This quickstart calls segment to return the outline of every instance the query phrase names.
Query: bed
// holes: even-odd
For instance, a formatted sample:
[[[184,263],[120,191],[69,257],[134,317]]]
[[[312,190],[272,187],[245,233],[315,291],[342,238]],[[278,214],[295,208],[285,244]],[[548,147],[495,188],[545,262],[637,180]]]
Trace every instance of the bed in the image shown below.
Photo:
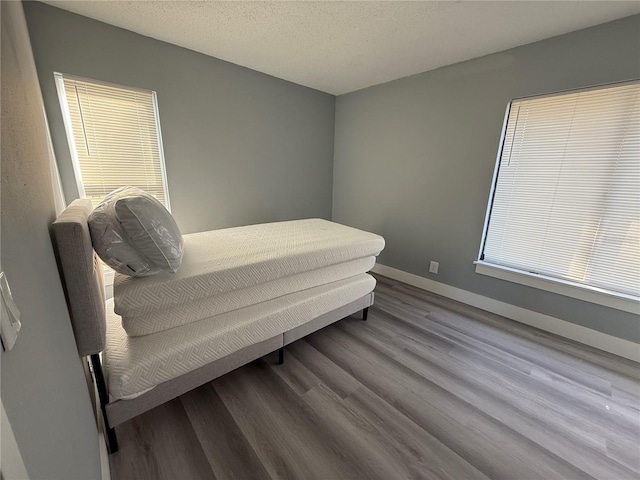
[[[87,221],[92,208],[89,200],[75,200],[53,223],[54,237],[78,351],[81,357],[89,357],[98,391],[110,452],[118,451],[114,427],[142,413],[245,364],[277,350],[282,363],[286,345],[336,321],[361,311],[365,321],[368,307],[373,304],[375,281],[368,273],[385,244],[382,237],[321,219],[280,222],[184,235],[185,252],[182,266],[176,274],[166,273],[139,279],[116,274],[113,300],[105,301],[103,267],[93,249]]]

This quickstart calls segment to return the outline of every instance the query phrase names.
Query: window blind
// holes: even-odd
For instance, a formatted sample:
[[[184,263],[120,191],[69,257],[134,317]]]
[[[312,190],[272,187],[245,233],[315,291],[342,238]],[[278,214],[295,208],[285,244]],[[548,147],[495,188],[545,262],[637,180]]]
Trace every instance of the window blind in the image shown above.
[[[152,195],[169,208],[154,92],[109,85],[56,73],[62,108],[66,111],[66,125],[81,196],[88,198],[96,205],[110,192],[116,188],[127,185],[139,187]]]
[[[603,88],[513,101],[510,106],[504,132],[481,260],[490,263],[640,298],[640,83],[634,82]]]

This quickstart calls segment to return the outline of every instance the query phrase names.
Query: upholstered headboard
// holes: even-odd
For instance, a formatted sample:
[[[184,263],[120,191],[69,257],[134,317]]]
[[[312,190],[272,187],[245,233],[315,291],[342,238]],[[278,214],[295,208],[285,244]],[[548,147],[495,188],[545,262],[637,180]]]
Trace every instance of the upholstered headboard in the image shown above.
[[[53,230],[68,299],[72,324],[78,350],[81,356],[99,353],[104,349],[106,336],[105,297],[103,267],[92,246],[87,219],[93,207],[88,199],[79,199],[72,202],[53,223]]]

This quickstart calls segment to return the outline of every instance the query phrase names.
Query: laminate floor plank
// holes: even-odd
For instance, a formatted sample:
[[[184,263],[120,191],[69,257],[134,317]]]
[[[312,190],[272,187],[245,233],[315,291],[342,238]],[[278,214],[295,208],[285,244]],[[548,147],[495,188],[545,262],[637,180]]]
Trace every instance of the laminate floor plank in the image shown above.
[[[514,370],[526,374],[531,374],[536,369],[541,369],[538,365],[530,360],[520,358],[515,354],[501,349],[499,345],[490,345],[447,325],[443,325],[434,321],[429,317],[420,318],[419,323],[405,317],[401,318],[393,315],[394,313],[385,312],[384,314],[372,318],[372,325],[384,324],[387,328],[396,329],[404,334],[405,338],[400,337],[403,341],[405,348],[414,349],[420,331],[427,331],[437,335],[445,341],[450,342],[457,349],[468,351],[470,355],[474,355],[477,362],[491,362],[495,365],[501,365],[510,370]],[[556,375],[551,372],[549,374],[570,382],[570,379]],[[607,384],[598,389],[598,393],[602,390],[608,391]],[[585,389],[579,388],[580,393]],[[412,334],[412,339],[408,338]],[[416,333],[411,334],[412,330]]]
[[[544,345],[549,345],[555,350],[568,350],[576,360],[586,360],[592,365],[612,370],[636,380],[640,379],[640,373],[634,361],[621,358],[603,351],[565,339],[556,335],[522,324],[517,324],[503,317],[498,316],[474,307],[449,300],[444,297],[392,280],[382,283],[383,287],[395,301],[401,301],[405,303],[428,306],[427,311],[446,311],[458,313],[477,321],[511,331],[518,335]]]
[[[612,396],[623,402],[625,402],[632,406],[636,406],[640,404],[640,386],[638,386],[639,382],[630,381],[626,378],[621,381],[617,379],[612,379]]]
[[[612,459],[634,471],[639,478],[640,476],[640,442],[634,441],[628,442],[616,437],[615,439],[607,439],[607,455]]]
[[[472,324],[458,315],[450,314],[435,313],[430,315],[426,318],[447,328],[455,330],[468,336],[473,335],[486,344],[530,362],[571,380],[586,387],[605,394],[611,394],[611,381],[602,377],[602,372],[594,371],[581,365],[574,359],[569,359],[567,354],[561,351],[554,351],[546,346],[538,348],[537,345],[522,339],[509,342],[511,336],[500,330],[479,328],[475,331]]]
[[[310,370],[294,355],[289,355],[290,346],[286,348],[286,361],[282,364],[273,369],[275,373],[281,377],[289,386],[289,387],[299,395],[302,395],[321,383],[321,380]]]
[[[385,479],[397,477],[402,478],[422,478],[429,479],[438,477],[428,475],[428,469],[417,469],[415,465],[408,463],[402,453],[390,447],[384,436],[365,416],[325,386],[321,384],[308,391],[304,396],[305,402],[320,416],[325,420],[327,427],[331,430],[334,441],[342,449],[348,449],[358,461],[371,466],[375,469],[375,478]]]
[[[500,364],[490,365],[486,368],[487,359],[483,358],[483,362],[477,362],[477,356],[457,347],[449,352],[444,353],[414,345],[408,346],[394,356],[402,364],[430,379],[439,378],[438,384],[443,387],[451,381],[463,382],[470,385],[472,395],[485,392],[493,397],[490,405],[505,403],[518,407],[518,413],[542,414],[540,421],[576,428],[570,420],[572,413],[569,408],[555,413],[558,403],[538,391],[540,386],[525,374],[508,370]],[[598,437],[594,444],[605,450],[604,437]],[[588,435],[592,434],[592,428],[589,424],[586,428],[582,428],[579,433]],[[446,388],[453,393],[454,389]]]
[[[636,439],[640,425],[640,420],[637,410],[605,394],[584,388],[576,388],[577,384],[568,382],[562,377],[558,377],[537,367],[514,369],[496,360],[494,356],[484,355],[484,352],[475,350],[473,344],[461,342],[446,356],[436,356],[433,349],[424,347],[417,342],[403,344],[406,350],[433,362],[440,358],[439,363],[448,369],[449,374],[453,379],[458,373],[474,381],[483,376],[489,376],[482,381],[490,381],[498,387],[506,383],[509,388],[502,390],[506,398],[513,398],[523,408],[544,413],[544,420],[551,420],[556,412],[554,424],[579,425],[584,433],[589,435],[595,431],[600,431],[603,439],[605,432],[609,431],[612,422],[616,422],[621,430],[627,430],[629,435]],[[388,321],[391,329],[402,322],[387,320],[383,317],[376,317],[371,323]],[[340,328],[347,328],[344,323]]]
[[[137,480],[141,479],[172,480],[183,478],[194,480],[209,480],[217,478],[210,466],[200,443],[179,399],[175,399],[115,428],[119,443],[119,451],[110,455],[111,469],[114,473],[113,477],[118,480]]]
[[[311,346],[304,338],[285,347],[286,355],[291,354],[296,358],[320,380],[342,398],[346,398],[350,394],[362,385],[350,375],[349,371],[339,367],[334,363]]]
[[[569,357],[575,361],[586,360],[589,368],[602,368],[613,371],[635,380],[640,380],[640,372],[636,362],[575,342],[545,331],[509,320],[505,318],[462,303],[452,301],[444,297],[392,280],[386,283],[386,289],[391,284],[393,291],[392,296],[398,299],[405,298],[408,303],[422,300],[433,305],[430,311],[448,311],[458,313],[475,321],[494,326],[514,333],[521,337],[531,340],[540,345],[550,346],[552,351],[570,353]],[[408,297],[403,297],[404,293]]]
[[[375,328],[381,328],[397,332],[399,335],[395,337],[394,342],[410,349],[425,344],[420,338],[426,333],[437,338],[441,343],[448,345],[448,349],[440,351],[450,351],[455,348],[462,348],[474,353],[479,361],[489,359],[501,364],[506,368],[519,371],[525,374],[530,374],[535,366],[530,362],[479,341],[474,338],[433,322],[427,317],[422,318],[417,322],[410,321],[406,317],[402,318],[388,312],[380,311],[378,315],[373,315],[371,323]],[[428,342],[428,346],[433,345]]]
[[[368,321],[347,318],[285,347],[285,364],[277,365],[275,353],[247,365],[117,427],[121,451],[110,456],[113,480],[200,479],[386,479],[465,479],[554,480],[559,479],[640,480],[640,365],[607,353],[377,275],[376,304],[370,308]]]
[[[184,394],[180,398],[191,424],[206,456],[217,478],[222,479],[249,479],[259,480],[271,478],[254,451],[211,384],[208,384]]]
[[[376,469],[353,456],[352,452],[336,442],[337,438],[326,430],[324,421],[264,362],[254,362],[241,372],[237,371],[213,382],[214,386],[269,472],[274,478],[296,478],[313,479],[336,478],[378,478]]]
[[[506,388],[484,369],[475,367],[471,364],[458,361],[453,355],[436,359],[432,354],[428,360],[411,352],[395,357],[398,361],[463,400],[476,406],[483,413],[498,422],[509,427],[516,432],[595,478],[601,478],[612,473],[615,478],[627,478],[633,473],[606,456],[606,440],[593,430],[590,425],[581,424],[578,416],[571,414],[568,404],[555,403],[535,394],[536,388],[522,388],[511,390],[513,383]]]
[[[567,355],[560,351],[551,351],[546,347],[539,347],[534,343],[512,335],[500,329],[474,323],[470,320],[452,312],[444,313],[431,313],[424,317],[417,318],[403,314],[392,306],[387,305],[383,300],[380,309],[396,317],[402,316],[401,321],[410,323],[419,328],[440,332],[447,337],[454,337],[468,340],[472,338],[486,351],[493,350],[499,356],[507,354],[546,369],[566,378],[600,392],[610,395],[612,391],[612,384],[607,373],[597,370],[574,359],[567,359]]]
[[[309,342],[339,365],[349,364],[358,380],[380,396],[385,396],[395,407],[429,432],[435,432],[440,441],[487,475],[503,479],[513,478],[513,472],[520,472],[523,478],[590,478],[586,474],[504,425],[478,414],[480,410],[419,375],[390,358],[380,354],[359,339],[349,338],[339,334],[335,326],[326,329],[321,336],[313,336]],[[366,367],[360,358],[377,358],[375,370]],[[486,438],[492,438],[494,442],[487,442]]]
[[[384,433],[390,446],[403,453],[409,463],[413,464],[420,473],[417,477],[434,475],[440,479],[470,479],[487,480],[488,477],[457,454],[424,429],[370,390],[363,386],[351,394],[346,401],[364,415]],[[398,475],[392,478],[403,478]]]
[[[443,335],[422,329],[417,328],[412,324],[403,322],[396,317],[376,309],[371,315],[367,323],[367,328],[386,336],[387,340],[396,346],[401,345],[407,347],[412,345],[440,351],[446,353],[455,347],[457,343]],[[360,332],[360,326],[349,322],[340,322],[339,325],[349,328],[353,333]]]

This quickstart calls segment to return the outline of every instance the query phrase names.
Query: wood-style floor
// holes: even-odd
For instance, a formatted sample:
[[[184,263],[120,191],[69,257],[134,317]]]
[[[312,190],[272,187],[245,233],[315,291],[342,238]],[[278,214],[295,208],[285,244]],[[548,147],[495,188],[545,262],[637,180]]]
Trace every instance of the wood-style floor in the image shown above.
[[[110,457],[113,479],[254,479],[275,478],[305,479],[394,479],[415,478],[442,479],[489,478],[512,479],[640,479],[640,365],[582,345],[428,293],[379,276],[375,306],[370,309],[368,322],[349,317],[285,348],[285,365],[277,365],[274,353],[117,427],[121,450]]]

